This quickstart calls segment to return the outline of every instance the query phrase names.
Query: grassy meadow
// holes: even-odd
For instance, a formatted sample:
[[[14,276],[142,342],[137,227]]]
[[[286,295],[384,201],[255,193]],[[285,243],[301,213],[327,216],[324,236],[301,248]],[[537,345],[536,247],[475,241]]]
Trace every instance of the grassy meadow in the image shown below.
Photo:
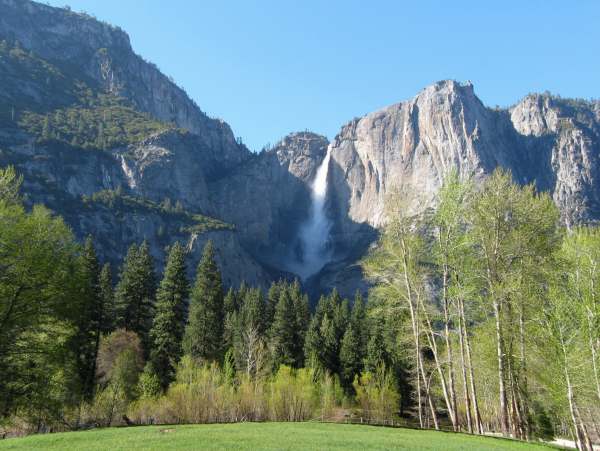
[[[237,423],[229,424],[155,426],[98,429],[94,430],[40,435],[0,440],[0,450],[43,450],[47,451],[70,450],[102,451],[139,450],[391,450],[470,450],[489,451],[548,450],[553,448],[539,444],[526,443],[503,439],[433,431],[340,424],[312,423]]]

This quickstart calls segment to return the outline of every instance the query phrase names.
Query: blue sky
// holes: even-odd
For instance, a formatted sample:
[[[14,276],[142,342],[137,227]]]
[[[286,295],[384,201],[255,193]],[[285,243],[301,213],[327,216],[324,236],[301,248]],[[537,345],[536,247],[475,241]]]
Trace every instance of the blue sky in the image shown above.
[[[129,32],[134,50],[173,78],[208,114],[225,119],[249,147],[257,151],[266,143],[274,143],[289,132],[308,129],[332,138],[346,121],[379,108],[411,97],[428,84],[447,78],[473,82],[478,96],[488,105],[510,105],[529,92],[549,91],[567,97],[600,98],[600,1],[591,0],[451,1],[267,0],[263,1],[193,0],[50,0],[49,4],[60,6],[68,4],[76,11],[86,11]]]

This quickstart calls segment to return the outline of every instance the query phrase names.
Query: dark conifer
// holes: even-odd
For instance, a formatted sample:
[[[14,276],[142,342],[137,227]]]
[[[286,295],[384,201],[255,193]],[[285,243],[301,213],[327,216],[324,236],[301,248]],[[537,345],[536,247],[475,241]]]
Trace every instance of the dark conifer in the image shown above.
[[[157,291],[155,309],[155,315],[150,333],[152,348],[150,354],[150,360],[154,371],[160,380],[161,386],[165,389],[174,377],[176,366],[182,354],[182,342],[185,324],[186,306],[189,290],[189,286],[186,276],[185,253],[184,249],[177,241],[170,250],[163,278]]]
[[[88,398],[92,396],[95,383],[96,361],[100,341],[103,311],[103,307],[99,280],[100,272],[100,267],[91,236],[88,236],[85,241],[81,258],[81,266],[83,282],[81,301],[82,302],[77,342],[79,359],[78,366],[82,383],[83,395]]]
[[[148,244],[145,240],[139,247],[134,244],[130,247],[122,267],[119,283],[116,288],[115,299],[117,314],[117,326],[135,332],[141,339],[146,355],[149,351],[149,333],[152,323],[156,283],[153,258],[150,254]]]
[[[296,314],[293,302],[288,291],[284,289],[280,293],[279,301],[276,307],[273,322],[270,329],[269,335],[270,339],[271,359],[275,371],[281,365],[288,365],[293,367],[297,367],[301,365],[301,361],[297,360],[296,343]]]
[[[209,360],[220,360],[223,350],[224,299],[221,276],[220,272],[215,261],[212,242],[208,241],[204,249],[202,258],[198,266],[195,283],[190,296],[190,307],[188,323],[185,330],[184,343],[184,351],[194,357]]]

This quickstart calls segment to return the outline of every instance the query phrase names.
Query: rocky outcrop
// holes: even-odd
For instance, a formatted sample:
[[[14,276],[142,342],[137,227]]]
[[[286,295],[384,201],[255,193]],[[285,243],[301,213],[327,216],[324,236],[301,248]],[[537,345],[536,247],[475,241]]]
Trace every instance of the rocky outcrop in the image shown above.
[[[516,131],[527,141],[538,141],[543,149],[537,154],[544,157],[544,165],[538,173],[539,178],[547,177],[548,183],[543,188],[552,193],[553,198],[560,210],[564,222],[568,225],[584,222],[597,221],[600,217],[600,188],[599,184],[600,170],[599,162],[600,144],[600,126],[599,103],[553,97],[549,95],[529,95],[510,110],[511,119]]]
[[[344,126],[332,144],[331,188],[336,205],[338,233],[341,239],[352,234],[358,225],[366,223],[378,229],[385,222],[384,205],[387,194],[394,190],[405,194],[406,208],[418,212],[433,204],[444,177],[450,170],[455,169],[462,175],[481,178],[498,166],[511,170],[514,178],[521,183],[535,183],[538,189],[552,192],[565,220],[571,222],[596,218],[599,212],[597,201],[600,188],[594,178],[598,175],[597,156],[600,145],[597,112],[591,103],[570,101],[539,95],[529,96],[509,110],[493,110],[484,106],[474,93],[473,86],[452,81],[443,81],[426,88],[412,100],[394,105],[355,120]]]

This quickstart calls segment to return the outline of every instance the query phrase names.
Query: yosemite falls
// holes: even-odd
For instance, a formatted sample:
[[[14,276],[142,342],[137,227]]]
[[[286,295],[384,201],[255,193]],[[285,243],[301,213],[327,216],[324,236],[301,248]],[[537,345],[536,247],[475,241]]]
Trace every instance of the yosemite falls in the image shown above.
[[[328,240],[332,224],[326,213],[326,206],[327,184],[329,165],[331,153],[331,147],[328,147],[326,155],[316,172],[316,176],[311,185],[311,203],[309,216],[305,222],[300,226],[299,233],[299,241],[301,249],[301,261],[293,263],[293,270],[304,280],[320,271],[323,267],[331,258],[331,251],[328,247]]]

